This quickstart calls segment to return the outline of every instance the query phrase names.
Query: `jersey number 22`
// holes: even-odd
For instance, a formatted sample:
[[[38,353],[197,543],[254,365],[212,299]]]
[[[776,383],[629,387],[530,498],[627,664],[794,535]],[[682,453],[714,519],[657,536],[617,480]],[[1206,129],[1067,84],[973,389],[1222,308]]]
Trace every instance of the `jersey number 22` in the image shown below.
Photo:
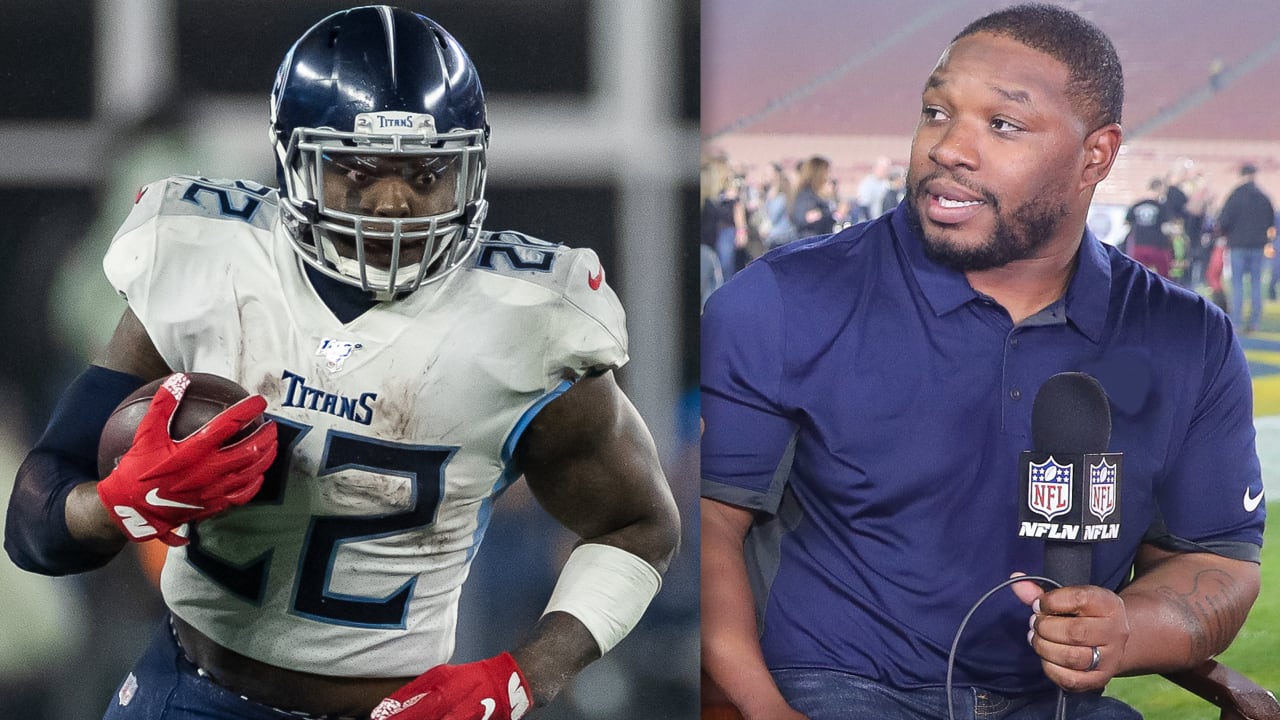
[[[410,579],[387,597],[367,597],[338,594],[328,589],[333,564],[341,544],[413,531],[432,524],[439,503],[444,466],[457,448],[410,445],[374,440],[366,437],[330,430],[326,433],[323,465],[316,474],[320,476],[352,468],[410,477],[413,487],[413,499],[408,510],[370,517],[334,516],[312,516],[303,544],[293,594],[291,612],[323,622],[374,628],[402,628],[416,578]],[[197,524],[190,526],[187,559],[201,572],[241,599],[261,604],[266,588],[272,553],[271,549],[242,565],[234,564],[203,549]],[[266,473],[262,489],[246,507],[282,503],[293,448],[312,427],[276,418],[280,449],[275,462]]]

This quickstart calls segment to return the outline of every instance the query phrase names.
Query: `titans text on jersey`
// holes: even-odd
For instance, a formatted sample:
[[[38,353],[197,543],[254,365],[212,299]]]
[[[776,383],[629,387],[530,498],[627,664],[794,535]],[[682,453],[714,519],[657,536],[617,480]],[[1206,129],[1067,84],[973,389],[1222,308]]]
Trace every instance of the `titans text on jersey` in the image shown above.
[[[287,383],[282,405],[286,407],[295,407],[316,410],[341,417],[363,425],[371,425],[374,413],[373,402],[377,399],[377,392],[365,392],[354,398],[350,398],[307,386],[305,377],[285,370],[282,377]]]

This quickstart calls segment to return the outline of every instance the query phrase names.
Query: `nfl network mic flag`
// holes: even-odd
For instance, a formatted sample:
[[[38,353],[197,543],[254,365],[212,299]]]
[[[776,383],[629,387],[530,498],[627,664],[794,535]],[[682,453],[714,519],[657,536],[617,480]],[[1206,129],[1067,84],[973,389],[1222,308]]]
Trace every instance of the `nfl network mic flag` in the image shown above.
[[[1020,490],[1023,500],[1019,505],[1019,537],[1085,543],[1114,539],[1119,536],[1120,524],[1119,500],[1123,465],[1122,453],[1049,453],[1037,451],[1023,451],[1019,458]]]

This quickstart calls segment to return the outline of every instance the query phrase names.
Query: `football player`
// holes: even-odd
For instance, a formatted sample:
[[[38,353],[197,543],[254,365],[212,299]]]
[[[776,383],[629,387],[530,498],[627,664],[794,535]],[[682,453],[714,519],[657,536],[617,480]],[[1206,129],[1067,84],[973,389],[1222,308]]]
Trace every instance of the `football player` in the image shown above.
[[[279,190],[247,182],[174,175],[144,188],[104,259],[105,274],[129,304],[103,354],[67,389],[46,432],[22,464],[9,511],[5,547],[19,567],[47,574],[79,573],[105,564],[128,542],[158,539],[169,546],[160,586],[171,616],[110,703],[106,718],[260,718],[293,715],[411,720],[515,720],[550,700],[580,669],[609,650],[633,628],[656,592],[679,539],[679,517],[647,428],[612,375],[628,358],[623,312],[591,250],[566,248],[515,232],[483,231],[489,130],[480,79],[461,45],[436,22],[401,9],[375,5],[334,13],[306,31],[283,60],[271,95],[270,134],[278,170]],[[541,504],[581,540],[567,560],[544,613],[522,642],[494,658],[451,666],[459,595],[499,494],[522,475]],[[229,377],[253,392],[185,441],[173,441],[166,428],[193,371]],[[95,472],[97,436],[117,402],[148,381],[166,377],[138,428],[133,445],[104,479]],[[223,443],[263,411],[271,420],[242,441]]]

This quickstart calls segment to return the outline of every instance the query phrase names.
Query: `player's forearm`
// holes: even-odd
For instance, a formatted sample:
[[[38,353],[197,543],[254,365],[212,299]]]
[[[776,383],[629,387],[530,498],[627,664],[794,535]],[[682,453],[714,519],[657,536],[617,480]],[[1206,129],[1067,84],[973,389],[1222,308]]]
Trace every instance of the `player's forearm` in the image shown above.
[[[22,569],[48,575],[63,575],[91,570],[103,565],[120,550],[125,541],[117,529],[104,529],[99,523],[111,524],[97,497],[92,480],[80,470],[50,451],[36,450],[30,453],[18,471],[9,504],[5,529],[5,548],[13,562]]]
[[[134,374],[91,365],[68,387],[54,409],[46,430],[17,471],[5,531],[5,548],[17,566],[29,571],[52,575],[76,573],[101,567],[123,547],[123,538],[100,525],[109,519],[96,494],[98,442],[104,423],[119,402],[146,381]],[[121,362],[110,366],[125,367]]]
[[[705,509],[709,501],[704,500],[701,535],[701,624],[703,668],[747,719],[780,717],[779,710],[787,707],[767,668],[758,638],[754,602],[749,583],[743,554],[741,534],[737,529],[723,524],[716,514]]]
[[[741,591],[729,588],[740,584],[723,577],[709,583],[704,557],[701,620],[703,669],[747,719],[774,717],[770,709],[786,705],[766,666],[758,640],[751,600],[742,601],[737,597]],[[741,584],[745,586],[745,576]]]
[[[661,576],[675,547],[674,532],[640,533],[648,542],[638,542],[632,525],[615,533],[608,533],[585,540],[572,553],[562,569],[543,616],[534,627],[527,640],[512,653],[528,681],[535,705],[547,704],[584,666],[599,658],[627,636],[640,620],[661,585]]]
[[[573,616],[562,612],[553,612],[542,617],[519,647],[511,651],[532,690],[535,708],[546,705],[586,666],[601,656],[597,643],[586,627]]]
[[[1257,564],[1204,553],[1166,554],[1139,570],[1138,578],[1121,593],[1130,627],[1121,674],[1130,675],[1173,671],[1193,667],[1226,649],[1243,624],[1260,588],[1260,572]]]

